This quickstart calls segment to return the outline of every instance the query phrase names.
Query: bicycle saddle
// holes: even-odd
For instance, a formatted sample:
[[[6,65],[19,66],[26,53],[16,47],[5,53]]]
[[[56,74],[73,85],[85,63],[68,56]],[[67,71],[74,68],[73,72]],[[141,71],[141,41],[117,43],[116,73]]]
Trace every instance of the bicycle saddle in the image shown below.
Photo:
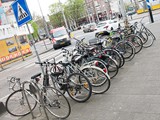
[[[42,73],[38,73],[38,74],[32,76],[31,79],[34,79],[42,75],[40,74]]]

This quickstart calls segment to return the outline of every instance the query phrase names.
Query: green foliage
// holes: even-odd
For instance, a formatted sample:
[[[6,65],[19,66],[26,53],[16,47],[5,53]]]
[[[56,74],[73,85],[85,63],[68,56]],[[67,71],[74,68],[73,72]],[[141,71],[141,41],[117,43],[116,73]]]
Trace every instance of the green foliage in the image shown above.
[[[63,26],[64,24],[64,22],[61,10],[64,10],[64,13],[68,22],[70,21],[74,22],[73,21],[77,24],[79,19],[84,16],[85,11],[84,4],[84,0],[68,0],[65,4],[61,4],[57,3],[51,5],[50,8],[50,12],[52,15],[50,16],[50,20],[53,26],[57,27],[59,26]]]
[[[32,21],[30,22],[29,22],[33,28],[34,30],[33,35],[35,39],[38,39],[38,28],[39,28],[36,22]],[[28,36],[29,40],[31,40],[30,36]]]
[[[50,7],[50,11],[52,14],[53,15],[49,16],[50,21],[54,27],[58,27],[63,25],[63,17],[61,11],[59,10],[63,8],[60,8],[59,4],[57,3],[54,4],[53,3]]]
[[[84,0],[69,0],[67,5],[65,7],[65,11],[66,15],[68,18],[69,19],[73,20],[77,23],[80,18],[83,17],[83,16],[85,12],[84,4]]]

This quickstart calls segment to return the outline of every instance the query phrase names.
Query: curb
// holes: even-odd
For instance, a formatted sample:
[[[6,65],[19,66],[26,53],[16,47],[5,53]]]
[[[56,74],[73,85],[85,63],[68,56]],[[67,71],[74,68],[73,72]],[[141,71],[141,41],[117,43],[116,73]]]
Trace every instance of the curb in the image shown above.
[[[3,103],[4,102],[0,102],[0,116],[4,113],[6,112],[6,108]]]

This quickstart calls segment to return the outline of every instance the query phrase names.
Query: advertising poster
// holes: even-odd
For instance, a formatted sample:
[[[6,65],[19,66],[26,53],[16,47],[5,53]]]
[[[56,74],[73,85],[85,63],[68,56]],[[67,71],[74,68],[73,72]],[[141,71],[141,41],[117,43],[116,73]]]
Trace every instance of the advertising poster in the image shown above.
[[[23,55],[27,55],[27,54],[31,53],[30,46],[27,40],[27,36],[25,35],[21,35],[23,36],[17,36],[17,41],[16,41],[15,37],[8,38],[3,40],[0,40],[0,61],[1,63],[5,63],[6,62],[17,58],[21,56],[21,53],[18,48],[18,45],[19,44]],[[18,42],[18,44],[16,43]]]

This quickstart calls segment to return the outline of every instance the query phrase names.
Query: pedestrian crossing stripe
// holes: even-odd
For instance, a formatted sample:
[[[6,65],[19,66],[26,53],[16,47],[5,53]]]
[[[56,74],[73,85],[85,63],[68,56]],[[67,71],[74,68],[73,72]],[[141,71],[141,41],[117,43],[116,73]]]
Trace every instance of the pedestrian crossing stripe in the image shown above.
[[[25,11],[19,3],[17,3],[17,7],[18,11],[17,9],[18,13],[18,22],[22,20],[28,16],[27,12]]]

